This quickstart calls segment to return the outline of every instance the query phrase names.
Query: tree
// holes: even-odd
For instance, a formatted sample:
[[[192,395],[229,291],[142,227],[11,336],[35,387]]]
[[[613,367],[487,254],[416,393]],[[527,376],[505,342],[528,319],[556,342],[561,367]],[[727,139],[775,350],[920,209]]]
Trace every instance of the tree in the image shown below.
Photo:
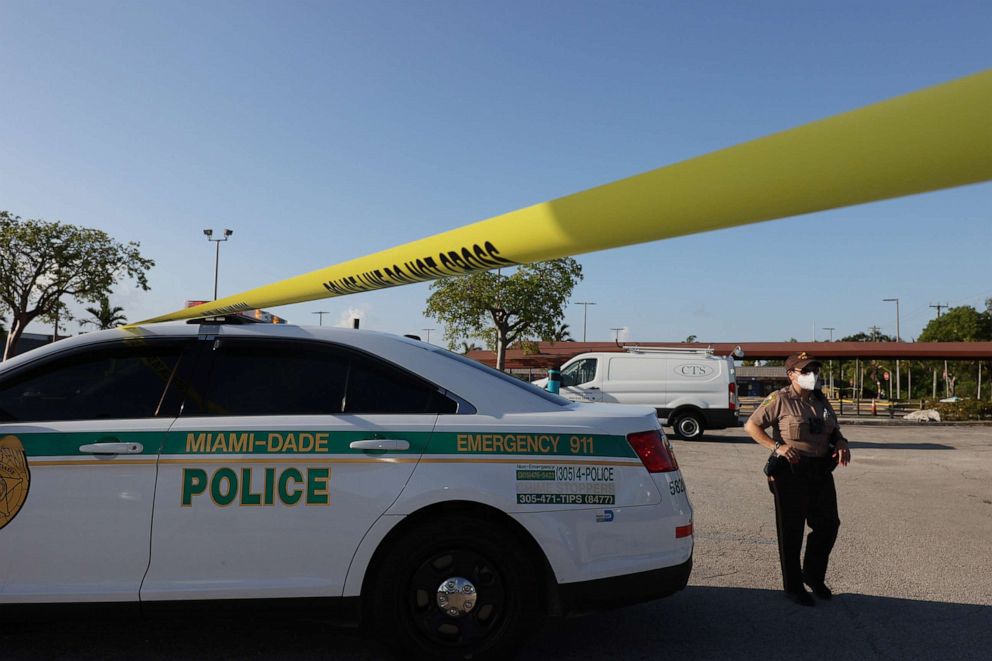
[[[112,287],[124,277],[133,278],[141,289],[148,291],[147,272],[154,264],[153,260],[142,257],[137,242],[119,243],[103,231],[38,219],[25,220],[0,210],[0,305],[10,314],[11,326],[4,349],[4,359],[10,356],[27,325],[37,318],[47,319],[63,313],[66,308],[64,297],[82,303],[93,303],[108,295]]]
[[[695,343],[697,340],[697,336],[693,334],[686,337],[686,339],[682,342],[687,343]]]
[[[841,338],[840,341],[845,342],[894,342],[895,338],[891,336],[883,334],[876,330],[870,328],[870,332],[861,332]]]
[[[986,341],[992,339],[992,311],[979,312],[972,306],[958,306],[950,309],[940,317],[931,320],[923,330],[919,338],[920,342]]]
[[[569,324],[565,323],[561,323],[557,327],[549,336],[542,337],[542,341],[555,342],[563,341],[570,342],[576,341],[571,337]]]
[[[465,341],[461,342],[462,349],[461,354],[467,354],[473,351],[481,349],[481,348],[473,342]]]
[[[446,338],[451,346],[461,337],[481,337],[496,349],[498,369],[504,368],[506,348],[512,341],[530,336],[547,337],[553,333],[564,317],[564,307],[575,285],[582,279],[581,265],[570,257],[520,266],[509,276],[496,272],[480,272],[438,280],[431,284],[432,293],[428,299],[425,315],[444,325]]]
[[[109,297],[101,297],[99,303],[101,307],[86,307],[85,311],[91,315],[94,319],[84,319],[80,321],[80,325],[93,325],[99,330],[103,330],[110,329],[127,322],[126,316],[123,313],[123,308],[118,306],[110,307]]]

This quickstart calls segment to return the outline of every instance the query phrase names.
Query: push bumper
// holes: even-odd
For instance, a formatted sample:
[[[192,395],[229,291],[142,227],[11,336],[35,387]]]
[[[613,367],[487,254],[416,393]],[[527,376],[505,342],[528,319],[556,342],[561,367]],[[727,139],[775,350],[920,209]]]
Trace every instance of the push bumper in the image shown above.
[[[668,596],[685,588],[692,569],[692,556],[688,560],[680,565],[642,572],[587,581],[561,584],[558,587],[562,613],[566,615],[576,615],[586,612],[635,604]]]

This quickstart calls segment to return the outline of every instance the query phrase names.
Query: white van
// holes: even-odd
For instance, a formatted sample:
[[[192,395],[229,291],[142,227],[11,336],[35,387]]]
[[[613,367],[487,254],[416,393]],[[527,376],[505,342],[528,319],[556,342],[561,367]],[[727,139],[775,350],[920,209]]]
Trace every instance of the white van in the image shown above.
[[[561,371],[561,395],[574,401],[587,402],[606,402],[645,405],[655,408],[663,424],[671,426],[677,436],[687,439],[699,438],[705,429],[722,429],[739,425],[734,358],[744,356],[739,349],[732,356],[715,356],[712,349],[696,349],[628,347],[626,352],[601,352],[580,354],[563,364]],[[534,383],[545,386],[546,378]]]

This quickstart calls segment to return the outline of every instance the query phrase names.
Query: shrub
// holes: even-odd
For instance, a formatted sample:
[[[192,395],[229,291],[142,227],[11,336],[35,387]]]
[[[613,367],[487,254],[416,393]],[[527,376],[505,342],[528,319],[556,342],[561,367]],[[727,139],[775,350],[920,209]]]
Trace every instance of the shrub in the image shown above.
[[[963,399],[962,401],[951,403],[942,403],[938,401],[924,401],[924,408],[931,408],[938,411],[942,421],[987,420],[992,420],[992,402],[972,399]]]

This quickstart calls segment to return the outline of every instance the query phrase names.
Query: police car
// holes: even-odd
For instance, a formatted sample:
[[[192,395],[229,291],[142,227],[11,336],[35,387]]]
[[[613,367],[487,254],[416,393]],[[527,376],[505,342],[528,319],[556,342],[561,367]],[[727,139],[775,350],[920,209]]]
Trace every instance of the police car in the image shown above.
[[[0,369],[0,603],[6,607],[97,602],[156,604],[254,599],[301,600],[316,611],[343,607],[406,655],[452,658],[506,657],[543,618],[661,597],[684,588],[693,562],[692,510],[675,458],[651,408],[573,403],[431,344],[381,333],[344,329],[201,323],[116,329],[67,339],[9,360]]]

